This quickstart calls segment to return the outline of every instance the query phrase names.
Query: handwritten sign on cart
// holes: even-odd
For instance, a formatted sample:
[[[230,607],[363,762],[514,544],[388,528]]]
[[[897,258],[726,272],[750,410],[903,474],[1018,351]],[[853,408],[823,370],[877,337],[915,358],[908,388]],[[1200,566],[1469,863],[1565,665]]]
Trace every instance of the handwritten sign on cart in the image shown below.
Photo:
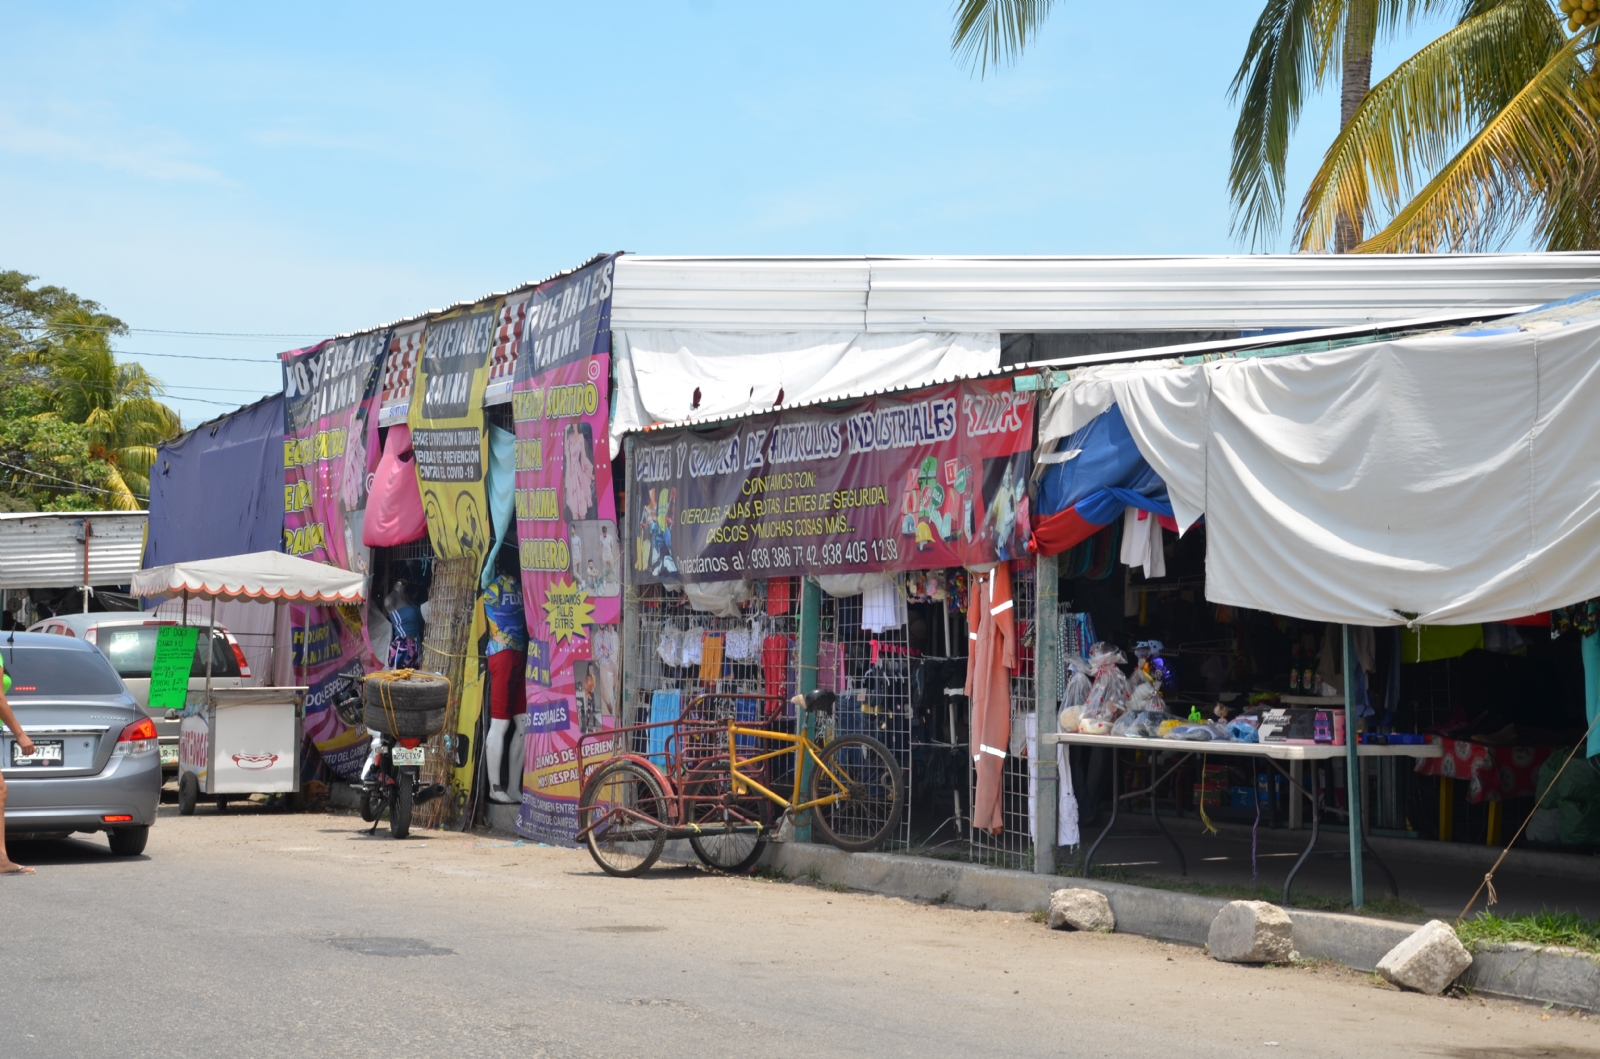
[[[188,685],[195,659],[199,628],[192,626],[160,626],[152,664],[148,706],[151,711],[183,708],[186,704]]]

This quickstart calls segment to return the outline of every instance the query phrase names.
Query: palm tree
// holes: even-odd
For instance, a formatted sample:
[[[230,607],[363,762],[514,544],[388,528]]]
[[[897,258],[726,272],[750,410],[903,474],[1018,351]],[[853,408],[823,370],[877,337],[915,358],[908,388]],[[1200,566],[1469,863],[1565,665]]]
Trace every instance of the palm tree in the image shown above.
[[[1369,92],[1329,149],[1300,209],[1294,236],[1303,248],[1323,247],[1337,237],[1338,217],[1355,218],[1358,228],[1379,229],[1354,248],[1363,252],[1419,252],[1488,249],[1525,229],[1550,251],[1600,247],[1600,89],[1594,57],[1597,34],[1596,13],[1563,0],[1560,14],[1545,0],[1466,0],[1456,25],[1414,54]]]
[[[1240,107],[1229,174],[1235,233],[1256,246],[1274,237],[1282,225],[1288,143],[1309,94],[1327,86],[1338,71],[1342,126],[1302,204],[1293,235],[1302,249],[1332,248],[1336,252],[1418,252],[1490,248],[1528,225],[1548,250],[1600,247],[1600,68],[1594,60],[1600,17],[1589,0],[1559,0],[1560,14],[1545,0],[1266,0],[1230,90]],[[951,49],[981,71],[1020,56],[1053,6],[1051,0],[959,0]],[[1369,87],[1374,44],[1424,13],[1453,6],[1458,24],[1415,54],[1375,87]]]
[[[107,488],[113,492],[108,505],[116,510],[140,510],[149,492],[149,471],[155,461],[157,446],[181,432],[181,419],[175,411],[155,398],[163,392],[160,382],[137,363],[118,363],[108,337],[120,327],[115,318],[77,307],[53,316],[44,339],[29,358],[47,368],[54,396],[55,415],[68,422],[85,424],[91,436],[90,454],[109,465]]]

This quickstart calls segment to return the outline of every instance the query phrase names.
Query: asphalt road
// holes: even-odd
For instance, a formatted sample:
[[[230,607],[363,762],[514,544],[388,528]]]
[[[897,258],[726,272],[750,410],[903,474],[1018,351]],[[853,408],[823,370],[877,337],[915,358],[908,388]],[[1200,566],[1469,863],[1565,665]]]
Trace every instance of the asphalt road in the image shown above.
[[[0,949],[0,1054],[12,1057],[516,1057],[638,1056],[689,1057],[1272,1056],[1600,1057],[1599,1020],[1478,999],[1432,999],[1397,992],[1366,976],[1328,967],[1271,969],[1219,965],[1194,949],[1133,937],[1055,933],[1023,916],[926,905],[793,883],[669,868],[635,881],[603,877],[583,852],[518,843],[498,835],[425,833],[405,842],[365,836],[355,816],[270,814],[248,808],[181,819],[165,806],[144,858],[113,860],[101,838],[18,844],[19,858],[38,867],[37,876],[0,879],[5,942]]]

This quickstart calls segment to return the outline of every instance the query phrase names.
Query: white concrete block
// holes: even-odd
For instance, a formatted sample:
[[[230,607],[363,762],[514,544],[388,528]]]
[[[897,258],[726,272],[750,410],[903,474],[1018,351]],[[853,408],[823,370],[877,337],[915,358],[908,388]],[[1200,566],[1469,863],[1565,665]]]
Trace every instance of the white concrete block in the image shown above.
[[[1377,965],[1378,972],[1388,981],[1398,986],[1432,995],[1438,995],[1451,985],[1473,962],[1472,956],[1460,942],[1452,928],[1438,919],[1422,926],[1383,957]]]
[[[1223,907],[1212,921],[1207,942],[1210,955],[1219,961],[1241,963],[1286,963],[1294,959],[1293,922],[1284,910],[1270,903],[1258,901],[1233,901]]]
[[[1107,898],[1104,894],[1096,890],[1080,888],[1059,889],[1052,893],[1049,909],[1049,925],[1051,929],[1064,929],[1111,932],[1115,929],[1115,918]]]

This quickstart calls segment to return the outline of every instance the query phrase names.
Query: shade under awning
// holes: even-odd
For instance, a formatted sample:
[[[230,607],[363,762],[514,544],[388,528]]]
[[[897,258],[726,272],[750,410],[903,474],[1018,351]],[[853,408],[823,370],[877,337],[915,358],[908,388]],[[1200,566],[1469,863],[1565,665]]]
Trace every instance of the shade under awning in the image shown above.
[[[355,603],[366,599],[365,579],[362,574],[276,552],[258,552],[243,555],[176,563],[137,572],[132,579],[132,595],[148,598],[171,598],[185,595],[197,599],[278,601],[310,603]]]

